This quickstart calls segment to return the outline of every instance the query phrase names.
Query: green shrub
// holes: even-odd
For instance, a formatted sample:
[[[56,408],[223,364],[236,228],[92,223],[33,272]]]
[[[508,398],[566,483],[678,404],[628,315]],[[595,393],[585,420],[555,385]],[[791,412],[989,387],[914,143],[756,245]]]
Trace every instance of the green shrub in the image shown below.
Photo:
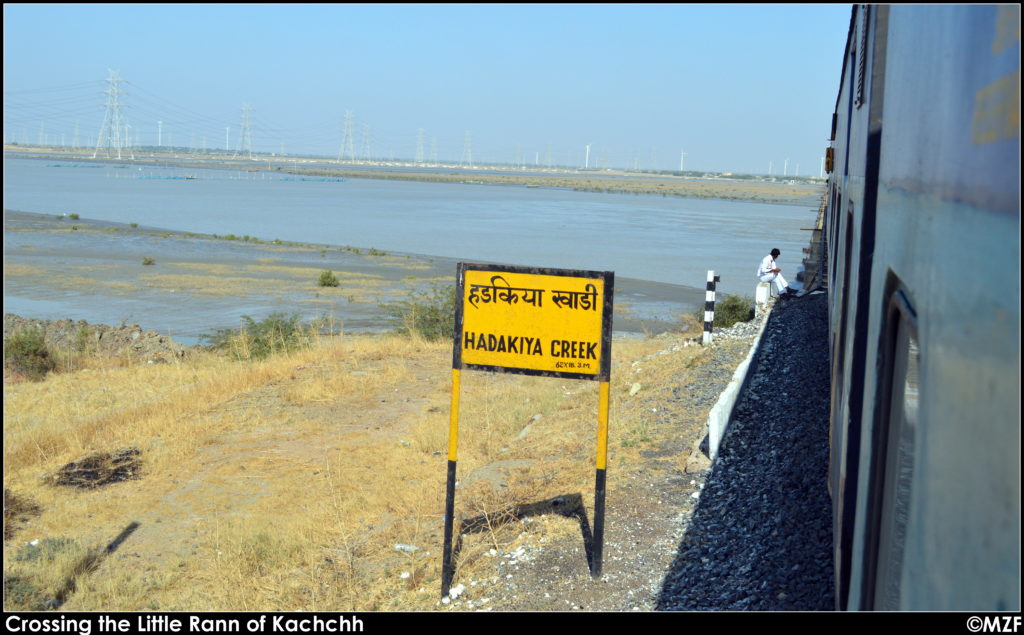
[[[42,380],[48,372],[52,371],[56,365],[45,343],[43,333],[35,329],[26,329],[13,334],[4,341],[4,360],[5,366],[15,373],[21,374],[34,381]]]
[[[713,325],[715,329],[727,328],[739,322],[751,321],[754,317],[754,300],[748,296],[724,295],[721,300],[716,301]],[[704,311],[703,307],[696,312],[695,316],[701,325],[704,321]]]
[[[420,291],[412,293],[409,298],[395,303],[382,305],[388,319],[397,325],[397,330],[402,333],[409,334],[415,333],[427,340],[451,339],[454,335],[455,287],[451,285],[441,285],[435,284],[427,291]]]
[[[80,353],[91,352],[95,340],[91,336],[90,330],[84,326],[79,328],[76,332],[74,340],[74,350]]]
[[[147,256],[142,259],[142,264],[145,265],[154,265],[155,263],[155,259]]]
[[[340,283],[338,278],[329,270],[325,270],[321,272],[318,282],[318,285],[322,287],[338,287]]]
[[[299,322],[300,317],[297,313],[289,316],[282,312],[274,312],[258,323],[249,316],[242,316],[243,325],[238,329],[221,329],[212,334],[200,335],[215,350],[222,350],[230,353],[233,358],[241,360],[263,359],[273,354],[296,350],[310,344],[312,340],[312,329],[303,327]]]
[[[80,218],[79,214],[75,213],[71,213],[70,215],[69,213],[69,218],[73,220],[77,220]]]

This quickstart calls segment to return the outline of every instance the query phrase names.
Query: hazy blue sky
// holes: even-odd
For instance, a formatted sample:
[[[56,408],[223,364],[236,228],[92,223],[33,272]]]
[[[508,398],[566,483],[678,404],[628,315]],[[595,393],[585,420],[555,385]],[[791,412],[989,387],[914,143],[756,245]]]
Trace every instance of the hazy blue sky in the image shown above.
[[[108,71],[119,71],[127,121],[140,145],[158,144],[158,121],[162,121],[162,145],[220,148],[238,144],[243,103],[250,105],[253,149],[338,156],[344,142],[346,111],[351,112],[352,151],[378,158],[415,158],[421,147],[423,159],[462,161],[469,132],[474,162],[583,165],[590,144],[589,166],[679,169],[682,150],[686,169],[743,172],[781,174],[787,158],[789,174],[818,175],[837,93],[851,5],[556,5],[20,5],[4,4],[4,141],[72,145],[77,124],[79,145],[94,146],[104,119]]]

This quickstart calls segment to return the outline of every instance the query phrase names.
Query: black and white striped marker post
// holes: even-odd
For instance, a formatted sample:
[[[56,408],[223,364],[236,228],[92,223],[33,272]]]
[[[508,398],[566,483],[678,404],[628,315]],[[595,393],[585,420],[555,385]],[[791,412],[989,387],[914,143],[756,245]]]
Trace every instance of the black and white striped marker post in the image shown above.
[[[720,276],[715,276],[713,270],[709,270],[707,277],[706,297],[704,321],[704,328],[702,344],[706,346],[712,344],[712,333],[714,318],[715,292],[717,282],[720,281]]]

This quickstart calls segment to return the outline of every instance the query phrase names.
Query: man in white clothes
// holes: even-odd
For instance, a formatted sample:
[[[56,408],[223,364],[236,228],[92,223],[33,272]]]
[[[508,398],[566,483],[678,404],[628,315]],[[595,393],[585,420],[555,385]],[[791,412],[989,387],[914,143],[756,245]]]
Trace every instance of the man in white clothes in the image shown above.
[[[760,281],[765,282],[774,282],[781,298],[791,296],[793,292],[786,281],[781,274],[781,270],[776,264],[775,259],[782,254],[777,248],[773,248],[768,256],[761,261],[757,274]]]

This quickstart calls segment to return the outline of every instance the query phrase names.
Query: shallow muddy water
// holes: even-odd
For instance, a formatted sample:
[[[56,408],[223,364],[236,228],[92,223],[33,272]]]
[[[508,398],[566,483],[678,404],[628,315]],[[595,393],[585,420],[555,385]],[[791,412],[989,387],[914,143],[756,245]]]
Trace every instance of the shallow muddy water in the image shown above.
[[[329,246],[260,244],[226,240],[146,227],[7,211],[4,220],[4,312],[42,319],[70,319],[109,324],[135,323],[165,333],[186,344],[202,343],[201,336],[222,328],[236,328],[245,314],[259,320],[274,311],[300,314],[307,318],[330,317],[350,332],[374,332],[389,329],[381,304],[400,301],[412,290],[427,290],[434,283],[452,283],[456,272],[456,260],[394,253],[372,255],[366,251]],[[703,292],[688,287],[620,278],[617,283],[614,329],[620,333],[660,332],[676,327],[680,313],[691,311],[703,300]],[[322,270],[332,270],[340,279],[339,288],[320,288],[315,281]],[[153,260],[153,265],[142,265],[144,257]]]
[[[240,315],[264,315],[271,310],[301,309],[304,314],[335,311],[353,330],[379,327],[379,302],[394,298],[386,291],[415,280],[453,278],[457,260],[616,272],[617,304],[630,313],[618,312],[616,330],[663,330],[680,313],[701,304],[708,268],[721,275],[720,292],[753,296],[755,267],[769,248],[780,247],[783,270],[794,273],[808,234],[799,230],[813,221],[812,203],[797,205],[573,191],[551,188],[352,179],[319,181],[290,179],[286,175],[225,170],[77,164],[72,160],[4,158],[4,209],[48,215],[79,214],[84,229],[85,219],[121,225],[125,232],[67,231],[67,225],[29,231],[31,217],[5,213],[4,310],[34,317],[69,317],[97,322],[131,321],[190,337],[236,323]],[[175,289],[170,278],[151,283],[162,262],[220,264],[243,269],[273,257],[292,267],[372,270],[388,282],[355,299],[315,297],[308,290],[219,295]],[[418,262],[415,271],[330,248],[324,257],[315,249],[281,255],[268,246],[128,231],[128,224],[179,231],[377,249]],[[70,273],[65,284],[40,274],[55,265]],[[140,272],[138,264],[145,255],[159,263]],[[175,273],[190,271],[181,264]]]

